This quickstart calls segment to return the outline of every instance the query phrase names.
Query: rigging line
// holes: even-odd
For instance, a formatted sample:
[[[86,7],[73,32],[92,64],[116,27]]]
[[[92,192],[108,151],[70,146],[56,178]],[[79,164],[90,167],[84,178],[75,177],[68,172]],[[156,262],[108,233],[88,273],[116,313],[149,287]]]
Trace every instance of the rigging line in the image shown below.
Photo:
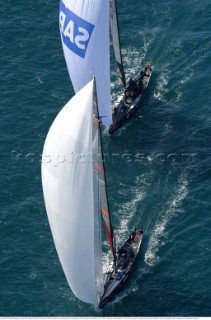
[[[104,154],[102,146],[102,138],[101,127],[101,123],[98,110],[97,96],[96,85],[96,81],[94,76],[93,75],[94,81],[94,96],[96,104],[97,109],[96,107],[97,112],[96,116],[98,117],[99,121],[99,128],[100,142],[102,157],[102,163],[104,170],[105,189],[106,198],[107,202],[108,212],[110,213],[110,211],[108,199],[108,195],[106,179],[106,171],[104,158]],[[110,214],[109,213],[109,220],[112,233],[111,235],[112,237],[112,246],[114,251],[113,254],[114,264],[116,264],[116,243],[113,230],[113,226],[112,226]]]

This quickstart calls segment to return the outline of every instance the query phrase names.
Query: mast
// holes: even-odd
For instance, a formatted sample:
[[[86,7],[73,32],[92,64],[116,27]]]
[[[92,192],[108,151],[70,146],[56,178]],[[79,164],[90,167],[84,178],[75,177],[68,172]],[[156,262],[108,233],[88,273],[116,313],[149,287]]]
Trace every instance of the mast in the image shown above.
[[[120,44],[119,27],[117,13],[117,9],[116,0],[109,0],[110,20],[110,27],[115,56],[117,64],[119,71],[119,76],[123,87],[126,87],[126,83],[125,74],[123,66],[121,48]]]
[[[106,232],[111,251],[113,256],[114,262],[115,264],[116,256],[116,252],[114,234],[113,227],[111,221],[109,206],[108,200],[108,196],[105,171],[104,158],[102,144],[101,131],[100,126],[100,122],[98,110],[97,99],[96,84],[94,81],[93,107],[93,134],[95,133],[94,132],[98,131],[98,136],[99,140],[98,147],[98,162],[94,164],[95,168],[97,169],[99,173],[100,191],[100,206],[103,219]]]

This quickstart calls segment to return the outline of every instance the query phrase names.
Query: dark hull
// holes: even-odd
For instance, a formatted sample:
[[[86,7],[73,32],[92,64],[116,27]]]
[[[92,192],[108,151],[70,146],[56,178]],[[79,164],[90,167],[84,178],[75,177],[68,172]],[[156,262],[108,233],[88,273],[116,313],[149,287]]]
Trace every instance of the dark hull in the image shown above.
[[[136,92],[132,90],[132,94],[129,98],[129,103],[126,95],[129,90],[131,93],[130,86],[129,84],[125,89],[125,93],[120,96],[118,100],[118,101],[113,109],[113,112],[112,117],[113,123],[109,128],[109,134],[113,133],[119,128],[127,121],[128,121],[138,108],[139,107],[144,95],[149,83],[150,78],[152,73],[152,66],[151,64],[147,64],[141,72],[133,80],[133,81],[136,85]],[[146,73],[145,75],[141,75],[141,73]],[[141,82],[141,86],[139,85]]]
[[[106,283],[105,284],[105,289],[104,294],[100,302],[99,307],[99,308],[103,308],[109,301],[113,300],[113,299],[118,292],[123,289],[124,285],[131,273],[132,273],[135,261],[139,251],[143,236],[143,234],[138,231],[137,231],[136,235],[135,240],[131,241],[129,245],[129,247],[132,253],[132,255],[128,261],[126,266],[121,266],[120,264],[122,260],[122,256],[119,257],[116,262],[116,266],[112,269],[108,275],[108,278]],[[129,237],[125,242],[123,246],[129,241]]]

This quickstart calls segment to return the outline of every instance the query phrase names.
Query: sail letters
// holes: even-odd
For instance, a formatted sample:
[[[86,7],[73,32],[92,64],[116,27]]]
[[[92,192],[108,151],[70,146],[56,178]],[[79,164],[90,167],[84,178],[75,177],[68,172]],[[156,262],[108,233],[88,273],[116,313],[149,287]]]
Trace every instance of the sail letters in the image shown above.
[[[83,58],[85,57],[86,52],[94,27],[94,25],[86,21],[75,14],[66,7],[64,5],[62,1],[60,3],[60,11],[59,18],[60,26],[60,30],[63,40],[63,41],[68,48],[79,56]]]

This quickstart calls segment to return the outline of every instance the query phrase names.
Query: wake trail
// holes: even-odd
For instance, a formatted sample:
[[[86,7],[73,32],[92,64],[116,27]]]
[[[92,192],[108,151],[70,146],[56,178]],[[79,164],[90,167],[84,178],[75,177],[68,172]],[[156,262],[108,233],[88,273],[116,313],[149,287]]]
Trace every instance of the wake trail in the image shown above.
[[[183,201],[188,195],[188,179],[187,172],[182,173],[178,180],[178,187],[168,204],[168,208],[164,214],[158,215],[158,218],[154,228],[151,233],[149,240],[148,247],[144,259],[145,263],[150,266],[155,266],[159,261],[159,249],[165,244],[162,240],[163,236],[167,236],[167,228],[169,221],[170,223],[171,218],[179,214],[179,210],[178,210],[181,205]],[[154,220],[155,216],[150,219]],[[148,224],[152,221],[149,221],[148,223]]]

